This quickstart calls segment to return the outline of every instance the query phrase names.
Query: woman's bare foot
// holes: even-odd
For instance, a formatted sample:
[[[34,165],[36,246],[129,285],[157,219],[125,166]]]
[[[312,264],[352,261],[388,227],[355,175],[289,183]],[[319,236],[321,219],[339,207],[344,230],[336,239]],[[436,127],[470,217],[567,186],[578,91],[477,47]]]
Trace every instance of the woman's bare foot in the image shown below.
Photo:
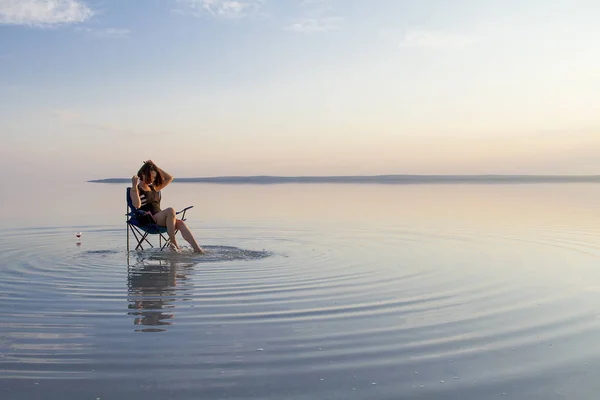
[[[199,247],[193,250],[195,251],[193,252],[201,254],[205,254],[206,252],[205,250]]]
[[[179,253],[181,252],[181,250],[176,244],[170,243],[169,246],[170,250],[174,252]]]

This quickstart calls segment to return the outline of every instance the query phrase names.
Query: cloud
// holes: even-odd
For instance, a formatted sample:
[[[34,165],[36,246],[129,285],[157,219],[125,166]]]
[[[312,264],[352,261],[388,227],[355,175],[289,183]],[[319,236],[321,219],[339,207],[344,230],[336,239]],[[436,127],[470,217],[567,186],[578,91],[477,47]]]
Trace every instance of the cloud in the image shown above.
[[[95,37],[102,38],[106,38],[110,39],[112,38],[116,39],[123,38],[128,38],[131,32],[129,29],[119,28],[102,28],[102,29],[86,27],[79,27],[75,30]]]
[[[283,28],[289,31],[301,33],[310,33],[327,32],[339,30],[341,25],[344,20],[342,16],[336,15],[333,11],[333,4],[331,0],[302,0],[299,5],[303,17],[294,20]]]
[[[448,49],[457,49],[464,48],[475,42],[474,38],[470,36],[446,32],[418,29],[412,29],[407,31],[400,43],[400,47],[415,48]]]
[[[264,6],[265,0],[177,0],[177,3],[181,4],[184,9],[177,10],[182,12],[186,11],[195,16],[209,15],[222,18],[231,19],[240,19],[254,14]]]
[[[328,1],[326,0],[302,0],[300,4],[301,7],[311,6],[315,4],[322,4]]]
[[[343,22],[344,18],[340,17],[326,17],[324,18],[308,18],[300,19],[286,26],[285,29],[294,32],[303,33],[307,33],[326,32],[338,30],[340,28],[340,24]]]
[[[49,27],[66,24],[84,22],[93,16],[93,11],[82,2],[77,0],[0,0],[0,25],[21,25],[43,27]]]
[[[300,8],[308,8],[322,10],[328,10],[332,8],[332,5],[331,0],[302,0],[300,4],[299,5]]]

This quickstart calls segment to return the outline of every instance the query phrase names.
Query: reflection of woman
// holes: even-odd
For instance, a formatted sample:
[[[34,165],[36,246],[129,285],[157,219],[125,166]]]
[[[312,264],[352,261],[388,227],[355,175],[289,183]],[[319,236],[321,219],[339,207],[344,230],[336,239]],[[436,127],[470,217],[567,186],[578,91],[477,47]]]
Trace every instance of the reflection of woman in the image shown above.
[[[203,254],[204,250],[199,246],[184,221],[177,219],[175,210],[171,207],[161,210],[160,205],[160,197],[159,192],[173,181],[173,177],[158,167],[149,159],[132,178],[132,189],[129,193],[134,207],[151,213],[155,219],[158,225],[167,227],[167,232],[171,242],[170,246],[175,252],[180,250],[175,235],[176,229],[180,231],[184,239],[191,245],[195,252]]]
[[[171,257],[166,260],[145,258],[139,253],[136,263],[130,264],[128,258],[128,314],[134,317],[133,323],[137,326],[136,331],[147,332],[159,332],[167,330],[175,318],[177,304],[181,301],[187,301],[191,299],[191,285],[187,273],[193,269],[194,264],[175,262]]]
[[[170,320],[174,318],[174,312],[168,312],[176,307],[173,304],[176,299],[176,294],[175,290],[176,282],[176,264],[169,266],[160,265],[146,266],[139,268],[131,268],[128,273],[129,293],[129,314],[135,316],[134,320],[134,324],[144,326],[140,331],[149,332],[155,332],[164,331],[164,327],[171,324]]]

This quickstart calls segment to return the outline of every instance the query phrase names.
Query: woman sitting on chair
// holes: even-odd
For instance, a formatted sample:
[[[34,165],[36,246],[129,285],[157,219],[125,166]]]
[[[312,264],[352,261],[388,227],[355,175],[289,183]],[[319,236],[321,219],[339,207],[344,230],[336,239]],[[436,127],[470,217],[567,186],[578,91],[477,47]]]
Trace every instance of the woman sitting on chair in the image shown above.
[[[183,238],[191,245],[195,252],[203,254],[205,251],[198,245],[189,229],[186,225],[184,221],[177,219],[175,210],[171,207],[161,210],[160,205],[160,197],[159,192],[172,182],[173,177],[158,167],[149,159],[132,178],[132,188],[130,192],[130,196],[134,207],[151,213],[156,221],[157,225],[165,226],[170,240],[170,246],[175,252],[180,250],[176,240],[176,230],[181,231]]]

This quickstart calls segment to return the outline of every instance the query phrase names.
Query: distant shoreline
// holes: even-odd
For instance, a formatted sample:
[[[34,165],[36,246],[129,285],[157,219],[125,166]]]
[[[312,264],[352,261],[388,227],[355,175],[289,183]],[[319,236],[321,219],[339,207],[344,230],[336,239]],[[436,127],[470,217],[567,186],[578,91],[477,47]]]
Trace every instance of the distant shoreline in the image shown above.
[[[376,175],[372,176],[298,176],[294,177],[278,176],[232,176],[212,177],[176,178],[173,183],[202,183],[225,184],[277,184],[300,183],[307,184],[326,183],[349,184],[470,184],[489,184],[493,183],[508,184],[553,183],[600,183],[600,175]],[[113,184],[130,183],[132,178],[106,178],[86,181],[93,183],[104,183]]]

